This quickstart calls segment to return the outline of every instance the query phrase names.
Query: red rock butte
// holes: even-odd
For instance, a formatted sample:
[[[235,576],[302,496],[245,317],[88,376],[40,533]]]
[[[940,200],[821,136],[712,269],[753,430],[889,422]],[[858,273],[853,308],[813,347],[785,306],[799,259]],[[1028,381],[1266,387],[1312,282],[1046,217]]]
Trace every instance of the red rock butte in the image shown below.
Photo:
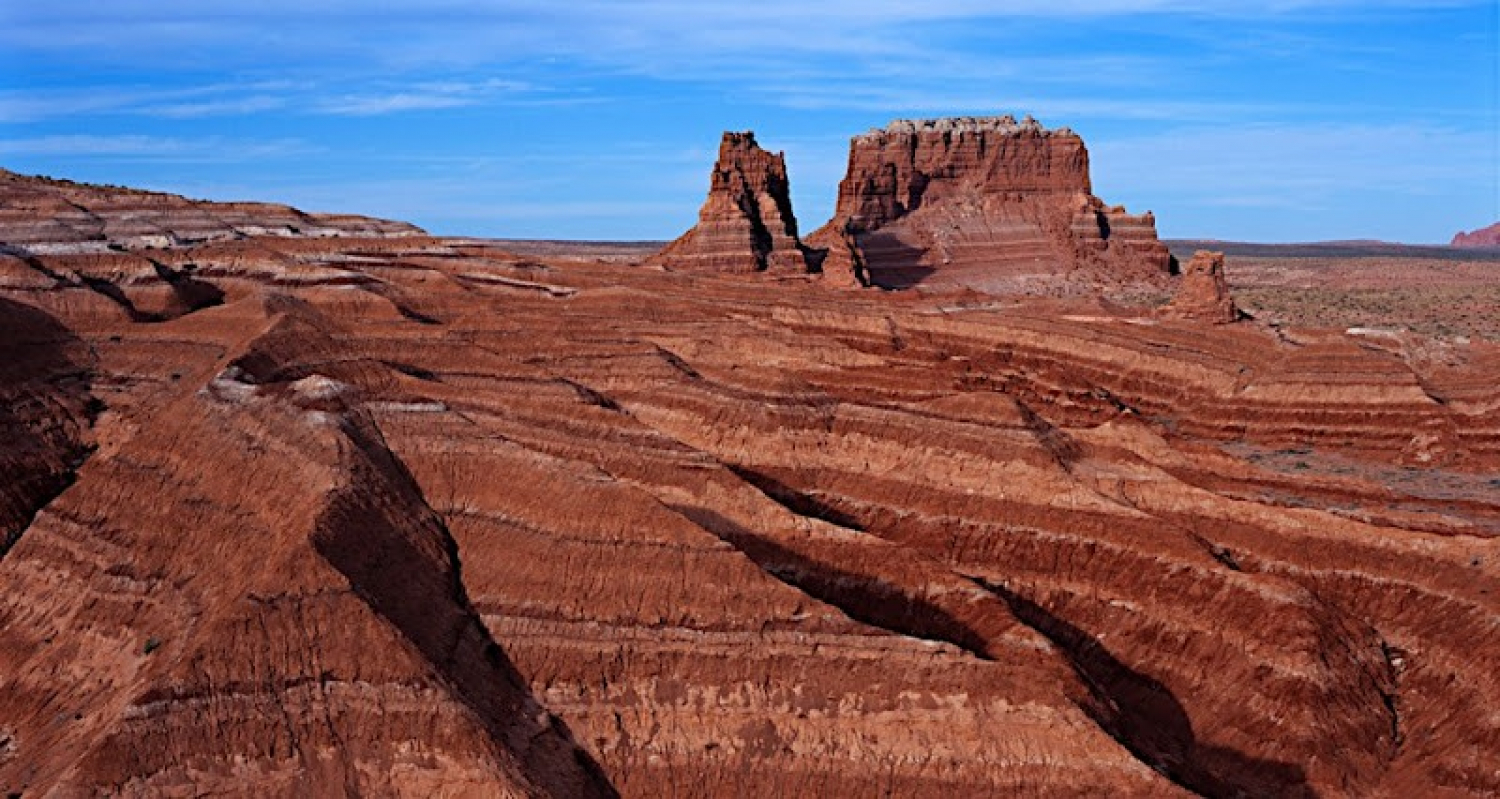
[[[727,171],[705,211],[697,268],[662,269],[557,243],[522,254],[515,243],[430,236],[406,224],[259,204],[224,204],[0,173],[0,796],[544,797],[1179,796],[1396,797],[1500,796],[1500,346],[1486,339],[1158,313],[1157,308],[971,291],[832,291],[825,279],[773,279],[796,235],[773,187],[784,168],[740,139],[726,142]],[[882,232],[899,233],[938,275],[978,276],[980,248],[1017,241],[1089,280],[1164,269],[1153,238],[1103,234],[1077,137],[987,121],[971,131],[899,130],[860,144],[835,242],[886,270]],[[774,228],[764,263],[740,258],[744,216]],[[995,267],[1005,288],[1034,268],[1015,257]],[[967,151],[964,178],[945,172],[943,151]]]
[[[897,288],[917,285],[962,286],[1015,293],[1085,293],[1102,283],[1161,283],[1169,269],[1170,254],[1156,236],[1154,216],[1108,206],[1092,195],[1088,153],[1081,138],[1067,128],[1048,130],[1029,117],[1020,122],[1006,117],[903,120],[852,138],[847,174],[840,184],[835,217],[808,239],[810,244],[835,251],[848,246],[839,240],[847,233],[854,243],[853,259],[862,264],[873,284]]]
[[[807,274],[808,265],[791,205],[789,183],[783,153],[769,153],[759,146],[752,131],[743,133],[727,132],[723,135],[717,160],[712,170],[709,191],[695,226],[656,255],[655,260],[671,269],[736,272],[773,271],[779,273]]]
[[[1190,318],[1217,324],[1231,323],[1241,318],[1242,313],[1235,305],[1231,296],[1225,271],[1225,255],[1221,252],[1198,250],[1183,269],[1175,297],[1163,310],[1164,314],[1181,318]]]

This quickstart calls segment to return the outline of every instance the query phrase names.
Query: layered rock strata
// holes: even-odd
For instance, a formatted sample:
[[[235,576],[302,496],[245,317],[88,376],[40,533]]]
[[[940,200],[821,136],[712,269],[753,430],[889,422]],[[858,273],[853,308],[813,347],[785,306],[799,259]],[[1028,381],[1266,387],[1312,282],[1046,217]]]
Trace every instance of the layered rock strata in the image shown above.
[[[345,214],[305,213],[286,206],[264,203],[214,203],[191,200],[177,195],[114,187],[102,192],[99,187],[67,181],[27,177],[0,169],[0,241],[39,254],[105,253],[114,250],[137,250],[243,239],[260,236],[311,238],[334,237],[400,237],[421,235],[423,231],[410,224]]]
[[[782,796],[1480,796],[1500,794],[1500,575],[1495,556],[1500,527],[1500,347],[1132,315],[1064,301],[997,308],[993,297],[818,291],[804,284],[514,255],[480,242],[436,238],[252,238],[150,251],[147,263],[23,250],[0,264],[5,332],[0,372],[25,412],[4,420],[0,468],[52,481],[23,497],[15,542],[0,558],[0,793],[25,795]],[[222,292],[218,303],[168,306],[152,262]],[[72,197],[82,207],[120,201],[98,189]]]
[[[759,146],[752,132],[724,132],[717,160],[711,173],[709,190],[696,225],[657,254],[653,260],[672,269],[721,272],[771,271],[790,273],[807,273],[808,264],[791,205],[788,177],[783,153],[770,154]]]
[[[963,285],[981,289],[1045,294],[1076,293],[1096,289],[1099,284],[1158,283],[1166,275],[1171,255],[1156,236],[1154,216],[1108,206],[1091,194],[1088,153],[1081,138],[1068,129],[1047,130],[1029,117],[1020,122],[1008,117],[897,121],[852,139],[847,174],[840,184],[835,217],[808,238],[809,245],[839,251],[845,234],[853,237],[856,255],[875,284],[895,288],[922,285]]]

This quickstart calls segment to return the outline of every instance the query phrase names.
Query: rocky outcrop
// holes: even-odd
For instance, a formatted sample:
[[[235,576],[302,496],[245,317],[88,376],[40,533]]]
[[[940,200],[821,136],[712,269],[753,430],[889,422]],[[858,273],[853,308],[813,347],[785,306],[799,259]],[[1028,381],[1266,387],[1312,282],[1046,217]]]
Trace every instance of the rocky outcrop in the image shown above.
[[[1157,238],[1152,214],[1131,215],[1122,208],[1107,206],[1091,193],[1088,153],[1081,138],[1067,129],[1047,130],[1029,117],[1021,122],[1009,117],[897,121],[852,139],[847,173],[840,185],[835,217],[809,238],[809,244],[837,251],[841,234],[850,233],[871,280],[880,286],[951,285],[1027,293],[1076,293],[1104,283],[1159,282],[1167,274],[1170,254]]]
[[[33,481],[0,493],[0,520],[21,531],[0,561],[0,795],[439,796],[1404,796],[1500,794],[1500,573],[1493,562],[1500,529],[1500,346],[1143,316],[1071,299],[1007,304],[965,293],[816,292],[797,282],[633,268],[576,258],[516,255],[476,239],[260,236],[109,256],[11,254],[0,265],[0,479]],[[221,302],[194,308],[166,303],[153,263],[222,290]]]
[[[1492,225],[1470,232],[1460,232],[1453,237],[1449,246],[1457,248],[1486,249],[1500,248],[1500,221]]]
[[[35,254],[72,254],[173,247],[262,236],[295,237],[349,237],[372,238],[420,236],[424,232],[411,224],[351,215],[305,213],[286,206],[263,203],[217,203],[191,200],[177,195],[110,186],[101,186],[19,175],[0,168],[0,241]]]
[[[1173,299],[1162,311],[1164,315],[1207,322],[1214,324],[1224,324],[1236,321],[1242,316],[1232,299],[1225,273],[1225,255],[1221,252],[1199,250],[1182,269],[1180,281]]]
[[[707,198],[700,210],[698,224],[660,251],[652,260],[670,269],[718,272],[751,272],[771,270],[780,273],[808,273],[807,257],[797,231],[797,223],[792,210],[784,154],[767,152],[758,145],[752,132],[725,132],[711,176]]]

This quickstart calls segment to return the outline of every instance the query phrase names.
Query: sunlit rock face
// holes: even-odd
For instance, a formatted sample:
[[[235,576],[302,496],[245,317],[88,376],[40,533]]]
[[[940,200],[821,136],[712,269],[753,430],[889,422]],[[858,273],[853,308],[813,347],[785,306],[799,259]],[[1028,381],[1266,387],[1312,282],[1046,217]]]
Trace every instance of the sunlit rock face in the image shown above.
[[[1154,217],[1107,206],[1091,193],[1088,153],[1080,136],[1065,128],[1050,131],[1028,117],[1020,122],[1004,117],[903,120],[852,138],[847,173],[839,187],[835,217],[808,239],[811,246],[838,248],[835,232],[851,233],[859,259],[874,284],[898,288],[923,284],[1054,295],[1084,293],[1102,284],[1139,283],[1157,285],[1167,273],[1170,256],[1156,235]]]
[[[1224,324],[1236,321],[1241,317],[1241,313],[1235,305],[1231,296],[1225,271],[1225,255],[1221,252],[1199,250],[1182,269],[1180,281],[1173,299],[1163,310],[1163,315],[1195,319],[1217,324]]]
[[[758,145],[753,132],[725,132],[721,142],[718,158],[711,172],[710,188],[696,225],[657,254],[656,260],[672,269],[739,272],[765,271],[807,273],[808,265],[791,205],[789,183],[783,154],[767,152]]]

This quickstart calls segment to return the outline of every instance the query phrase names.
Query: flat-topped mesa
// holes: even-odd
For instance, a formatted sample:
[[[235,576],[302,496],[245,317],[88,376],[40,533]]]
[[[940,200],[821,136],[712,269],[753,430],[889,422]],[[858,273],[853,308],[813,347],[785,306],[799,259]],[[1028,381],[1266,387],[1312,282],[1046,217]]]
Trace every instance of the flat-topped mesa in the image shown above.
[[[848,174],[840,184],[836,214],[849,220],[856,231],[872,231],[919,209],[925,203],[937,202],[967,191],[1007,193],[1091,193],[1088,156],[1081,139],[1069,129],[1047,130],[1030,117],[1018,124],[1011,116],[983,118],[968,117],[921,120],[898,120],[852,139]]]
[[[1162,314],[1169,317],[1198,320],[1218,324],[1232,323],[1240,319],[1243,315],[1235,305],[1230,294],[1225,273],[1225,253],[1199,250],[1182,270],[1181,280],[1173,300],[1162,308]]]
[[[836,232],[851,233],[873,283],[889,287],[905,287],[920,281],[985,289],[1054,291],[1065,282],[1076,287],[1114,280],[1151,282],[1169,274],[1170,254],[1157,237],[1152,214],[1132,215],[1092,196],[1088,152],[1080,136],[1066,128],[1049,130],[1030,117],[998,116],[898,121],[852,138],[847,174],[840,184],[835,218],[807,239],[810,245],[837,249]],[[1084,266],[1085,273],[1064,278]]]
[[[653,261],[672,269],[734,272],[775,271],[807,273],[808,264],[791,205],[787,173],[783,153],[769,153],[758,145],[752,131],[724,133],[708,191],[696,225],[652,257]]]

